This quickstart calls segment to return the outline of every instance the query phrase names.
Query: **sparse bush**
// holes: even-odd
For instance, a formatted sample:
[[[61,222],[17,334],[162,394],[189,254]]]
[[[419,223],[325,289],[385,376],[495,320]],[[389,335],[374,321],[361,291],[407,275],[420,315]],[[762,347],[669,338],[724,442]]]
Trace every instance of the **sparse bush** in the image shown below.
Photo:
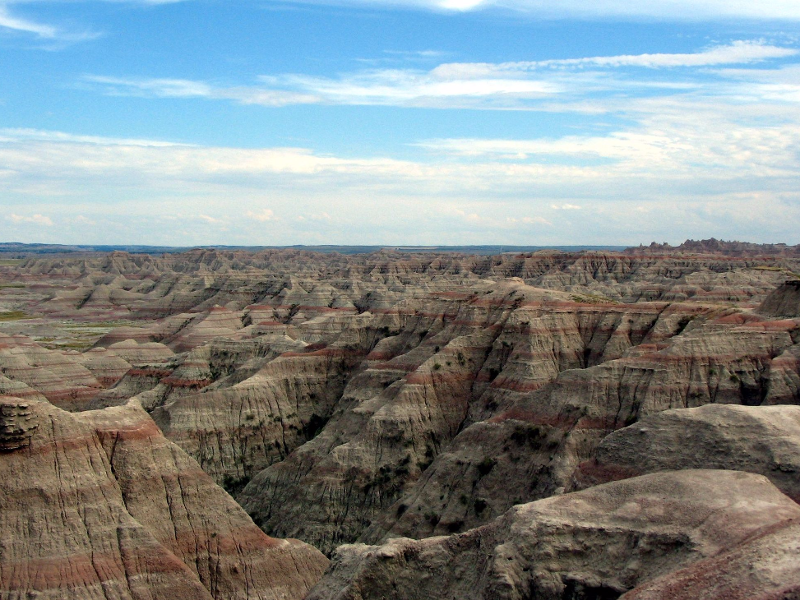
[[[496,464],[496,460],[490,457],[485,457],[479,464],[478,462],[477,468],[481,476],[487,475],[493,468]]]

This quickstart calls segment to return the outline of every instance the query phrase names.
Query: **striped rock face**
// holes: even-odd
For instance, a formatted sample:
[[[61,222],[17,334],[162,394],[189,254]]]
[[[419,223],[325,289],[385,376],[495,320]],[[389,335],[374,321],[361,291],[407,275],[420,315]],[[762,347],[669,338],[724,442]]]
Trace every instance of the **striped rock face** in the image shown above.
[[[797,598],[798,506],[761,475],[723,470],[687,470],[646,475],[517,506],[489,524],[460,534],[422,539],[395,538],[377,546],[358,544],[340,546],[329,570],[306,600],[425,600],[436,598],[467,600],[613,600],[639,586],[642,592],[630,591],[629,600]],[[736,590],[736,582],[744,584],[745,594]],[[776,544],[771,558],[768,543]],[[779,591],[792,591],[795,595],[779,595]]]
[[[30,439],[39,425],[30,407],[30,403],[21,401],[15,398],[6,398],[0,397],[0,451],[11,451],[26,447],[30,443]]]
[[[5,398],[0,405],[6,430],[14,429],[8,440],[17,440],[18,448],[0,456],[0,598],[100,599],[227,599],[300,600],[322,573],[328,562],[317,550],[296,541],[276,540],[263,534],[233,500],[220,488],[186,454],[165,439],[147,414],[135,405],[73,415],[44,402],[26,402]],[[24,429],[27,445],[18,444]]]

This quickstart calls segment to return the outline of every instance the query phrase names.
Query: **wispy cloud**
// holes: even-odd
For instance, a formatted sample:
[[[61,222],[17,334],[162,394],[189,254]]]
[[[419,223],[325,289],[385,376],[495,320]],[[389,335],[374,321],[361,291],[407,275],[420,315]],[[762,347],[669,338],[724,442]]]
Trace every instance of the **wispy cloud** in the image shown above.
[[[52,220],[47,216],[41,214],[25,215],[20,215],[12,213],[6,216],[6,219],[16,224],[27,223],[46,226],[53,226],[54,224]]]
[[[264,209],[259,212],[247,211],[246,215],[250,218],[263,223],[264,222],[275,220],[276,218],[274,211],[270,209]]]
[[[307,104],[320,102],[321,98],[316,95],[285,90],[278,90],[259,87],[235,86],[215,86],[210,83],[183,79],[161,78],[134,78],[87,75],[81,79],[85,83],[97,85],[108,95],[132,96],[159,98],[202,98],[220,100],[230,100],[242,104],[252,104],[276,107],[294,104]]]
[[[757,40],[741,40],[704,49],[695,53],[648,54],[497,63],[444,63],[430,70],[412,69],[371,69],[342,74],[337,77],[325,77],[291,74],[261,76],[257,85],[224,85],[203,81],[160,78],[150,79],[87,75],[82,83],[98,87],[105,94],[165,98],[202,98],[276,107],[294,104],[378,105],[386,106],[453,108],[513,109],[540,107],[547,101],[573,101],[590,93],[628,94],[632,91],[639,93],[657,89],[677,91],[708,87],[709,78],[725,79],[727,71],[723,68],[709,74],[709,69],[716,67],[740,67],[733,79],[742,79],[743,66],[790,58],[799,55],[797,48],[776,46]],[[671,78],[649,79],[636,73],[637,69],[673,70],[676,74]],[[770,93],[792,93],[775,89]]]
[[[520,74],[550,68],[571,68],[602,67],[606,68],[637,67],[656,69],[688,67],[702,67],[724,65],[740,65],[761,62],[771,59],[785,58],[795,56],[799,53],[798,49],[770,45],[760,41],[738,40],[727,45],[717,46],[695,53],[668,53],[590,57],[581,58],[497,63],[448,63],[440,65],[432,71],[432,75],[444,78],[460,78],[467,79],[503,75]]]
[[[0,32],[4,30],[30,36],[40,42],[42,48],[51,49],[58,49],[71,44],[96,39],[102,36],[102,33],[88,29],[78,29],[72,25],[57,25],[42,22],[37,19],[19,16],[17,8],[22,6],[30,8],[45,3],[41,0],[0,0]],[[186,0],[93,0],[94,2],[107,3],[121,3],[149,5],[169,4]]]
[[[371,70],[348,75],[337,79],[299,75],[262,76],[260,86],[216,86],[209,83],[179,79],[137,79],[88,75],[83,78],[83,82],[100,85],[105,94],[163,98],[203,98],[217,100],[230,100],[238,103],[276,107],[297,104],[401,105],[410,106],[435,105],[444,99],[485,100],[500,96],[507,101],[517,98],[539,98],[558,92],[557,86],[548,82],[525,79],[501,78],[472,79],[442,78],[422,71],[402,70]]]
[[[37,41],[42,48],[51,49],[58,49],[70,44],[95,39],[101,36],[101,33],[88,30],[77,30],[71,27],[63,27],[41,22],[37,20],[20,16],[11,10],[11,6],[25,2],[7,1],[0,0],[0,32],[11,32],[31,37]]]
[[[561,0],[557,2],[550,0],[292,0],[300,4],[325,4],[358,6],[384,9],[399,8],[429,10],[440,12],[463,12],[489,10],[501,10],[530,15],[537,18],[553,19],[568,18],[613,19],[625,18],[632,19],[658,19],[677,21],[736,19],[767,20],[800,20],[800,5],[793,0],[762,0],[755,2],[744,0],[650,0],[646,2],[638,2],[614,0]]]
[[[9,11],[6,3],[0,3],[0,28],[24,33],[33,34],[39,38],[50,39],[54,39],[59,35],[59,31],[56,27],[36,22],[12,15]]]

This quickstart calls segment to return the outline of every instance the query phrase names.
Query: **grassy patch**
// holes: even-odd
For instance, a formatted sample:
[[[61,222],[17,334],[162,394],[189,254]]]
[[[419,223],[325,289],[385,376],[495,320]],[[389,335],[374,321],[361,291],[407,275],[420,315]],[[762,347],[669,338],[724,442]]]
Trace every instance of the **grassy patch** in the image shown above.
[[[25,312],[16,310],[17,311],[0,311],[0,322],[13,321],[27,318],[29,316]]]
[[[0,284],[0,289],[23,289],[27,287],[25,284],[15,283],[13,284]]]
[[[11,259],[3,258],[1,259],[0,260],[0,266],[15,266],[23,262],[23,259]]]
[[[594,294],[590,294],[575,294],[571,295],[571,298],[574,302],[588,304],[609,304],[614,302],[613,300],[604,296]]]
[[[84,349],[89,347],[93,344],[90,342],[82,342],[77,341],[73,342],[69,342],[57,345],[61,348],[74,349]]]
[[[767,271],[776,272],[781,272],[791,277],[800,278],[800,274],[797,273],[787,268],[778,266],[759,265],[752,268],[755,270]]]
[[[63,324],[64,328],[71,331],[89,330],[94,329],[100,330],[103,329],[108,330],[119,327],[130,325],[128,322],[110,321],[101,321],[99,322],[88,322],[84,323],[78,322],[68,322]]]

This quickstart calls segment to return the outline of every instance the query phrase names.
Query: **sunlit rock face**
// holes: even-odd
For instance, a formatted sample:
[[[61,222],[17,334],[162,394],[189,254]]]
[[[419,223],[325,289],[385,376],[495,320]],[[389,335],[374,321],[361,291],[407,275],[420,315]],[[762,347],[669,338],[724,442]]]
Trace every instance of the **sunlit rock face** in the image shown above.
[[[800,270],[799,249],[709,242],[672,247],[635,248],[625,252],[543,252],[479,256],[454,253],[413,254],[385,251],[362,255],[316,254],[299,250],[240,251],[200,250],[160,257],[125,254],[33,258],[0,271],[12,281],[19,305],[7,305],[33,318],[0,324],[0,392],[36,402],[46,399],[71,412],[112,408],[107,414],[122,419],[133,399],[170,441],[191,457],[207,475],[234,495],[267,534],[304,540],[332,556],[339,544],[357,542],[379,545],[397,537],[450,536],[487,526],[515,507],[612,480],[614,462],[656,451],[635,443],[624,453],[602,455],[605,439],[667,411],[726,405],[752,409],[800,403],[800,320],[788,276]],[[630,472],[627,477],[665,469],[713,466],[720,469],[743,468],[767,475],[781,490],[793,494],[743,436],[729,447],[749,453],[753,462],[685,462],[660,450],[664,465]],[[700,456],[714,440],[701,441],[701,420],[693,420]],[[589,467],[604,456],[612,460],[608,469]],[[197,558],[171,549],[190,568]],[[0,301],[11,302],[10,292],[0,287]]]
[[[9,599],[36,598],[85,600],[99,598],[140,599],[227,599],[300,600],[321,575],[328,562],[321,553],[301,542],[272,539],[259,530],[245,513],[191,458],[164,437],[147,414],[137,404],[75,414],[68,413],[45,401],[31,402],[6,397],[0,400],[3,445],[0,460],[0,597]]]

